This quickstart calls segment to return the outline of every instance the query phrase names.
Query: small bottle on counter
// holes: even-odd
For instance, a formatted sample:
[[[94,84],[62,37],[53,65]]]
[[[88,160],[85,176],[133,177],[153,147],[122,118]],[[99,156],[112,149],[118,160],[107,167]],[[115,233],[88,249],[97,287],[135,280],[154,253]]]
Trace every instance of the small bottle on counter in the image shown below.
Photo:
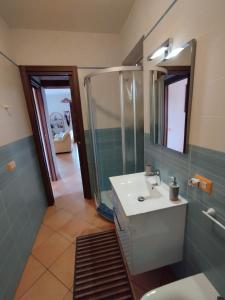
[[[179,190],[179,185],[177,184],[176,177],[171,177],[172,180],[169,186],[169,199],[172,201],[176,201],[178,200]]]

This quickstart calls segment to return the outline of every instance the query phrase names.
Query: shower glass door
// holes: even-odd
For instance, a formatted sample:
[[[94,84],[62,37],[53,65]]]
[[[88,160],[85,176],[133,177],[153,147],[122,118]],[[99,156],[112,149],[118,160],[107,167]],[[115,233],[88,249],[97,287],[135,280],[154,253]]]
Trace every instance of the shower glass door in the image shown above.
[[[103,70],[100,74],[86,78],[85,82],[89,107],[89,141],[88,145],[89,151],[89,166],[92,183],[92,186],[98,206],[103,203],[110,209],[112,209],[112,202],[111,185],[108,177],[143,171],[143,149],[144,145],[143,136],[143,108],[142,85],[142,71],[123,71],[104,72]]]
[[[135,90],[133,82],[133,78],[134,72],[126,71],[128,72],[121,72],[120,75],[122,79],[121,85],[123,94],[121,98],[122,102],[124,106],[124,124],[121,126],[124,131],[124,142],[125,140],[124,147],[124,174],[131,173],[135,173],[135,164],[136,160],[135,155],[135,150],[136,146],[134,142],[135,142],[135,131],[134,127],[135,123],[135,119],[136,99],[134,96]]]

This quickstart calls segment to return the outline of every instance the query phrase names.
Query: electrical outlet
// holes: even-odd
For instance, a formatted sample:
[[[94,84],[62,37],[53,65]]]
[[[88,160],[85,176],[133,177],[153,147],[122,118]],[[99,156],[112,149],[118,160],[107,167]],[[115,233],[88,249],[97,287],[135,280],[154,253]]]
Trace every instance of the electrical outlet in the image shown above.
[[[13,159],[12,161],[8,162],[6,166],[6,170],[9,172],[11,172],[15,171],[16,167],[16,163]]]
[[[205,192],[209,194],[211,194],[212,193],[213,183],[210,179],[208,179],[203,176],[197,174],[193,177],[200,180],[200,182],[198,186],[199,188],[200,189]]]

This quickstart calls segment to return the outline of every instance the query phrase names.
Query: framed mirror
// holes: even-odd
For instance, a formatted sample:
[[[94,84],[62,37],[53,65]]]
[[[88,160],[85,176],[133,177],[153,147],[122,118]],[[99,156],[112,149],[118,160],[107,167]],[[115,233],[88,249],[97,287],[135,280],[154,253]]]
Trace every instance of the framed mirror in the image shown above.
[[[150,70],[150,138],[152,143],[162,145],[170,149],[183,153],[187,152],[187,148],[189,136],[189,131],[192,95],[194,74],[194,70],[196,46],[196,40],[192,40],[183,46],[183,47],[175,49],[165,55],[164,59],[157,63],[154,68]]]

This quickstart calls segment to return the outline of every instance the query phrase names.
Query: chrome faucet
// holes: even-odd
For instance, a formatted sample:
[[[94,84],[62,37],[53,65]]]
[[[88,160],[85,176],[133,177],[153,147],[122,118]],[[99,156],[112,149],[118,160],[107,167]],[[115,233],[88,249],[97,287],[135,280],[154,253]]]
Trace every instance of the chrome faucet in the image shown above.
[[[160,170],[158,169],[153,170],[153,169],[152,165],[148,164],[146,165],[145,166],[145,176],[158,176],[159,180],[159,184],[161,183],[161,179]]]

